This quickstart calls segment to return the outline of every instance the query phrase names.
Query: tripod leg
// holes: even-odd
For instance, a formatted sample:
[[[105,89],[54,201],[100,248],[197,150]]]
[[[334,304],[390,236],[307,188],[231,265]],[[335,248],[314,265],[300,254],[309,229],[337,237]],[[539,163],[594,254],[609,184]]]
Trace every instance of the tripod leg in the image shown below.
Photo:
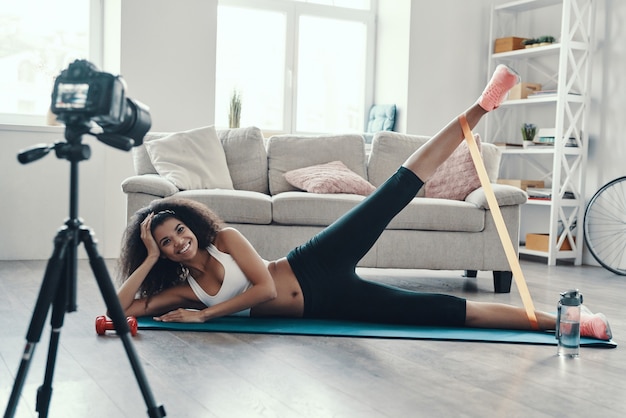
[[[163,406],[157,406],[137,354],[132,343],[130,335],[130,330],[123,311],[104,261],[97,251],[96,245],[90,230],[86,228],[81,228],[80,239],[84,244],[90,263],[109,313],[115,327],[115,329],[122,341],[132,368],[148,409],[148,416],[152,418],[158,418],[166,416],[165,411]]]
[[[29,328],[26,337],[27,341],[19,368],[5,413],[4,418],[9,418],[14,416],[17,406],[33,355],[36,345],[40,340],[45,320],[52,303],[53,297],[57,295],[58,291],[61,274],[64,269],[65,256],[68,246],[72,240],[73,236],[72,232],[67,229],[61,229],[55,238],[54,243],[55,245],[53,253],[48,262]],[[53,330],[52,339],[55,334]]]
[[[70,245],[65,252],[65,257],[64,266],[61,275],[61,280],[58,285],[55,298],[53,302],[51,317],[51,333],[45,373],[43,384],[38,388],[36,402],[36,411],[39,412],[39,418],[46,418],[48,415],[50,402],[52,394],[52,384],[55,368],[61,329],[64,322],[65,313],[69,311],[69,301],[71,284],[76,276],[76,236],[73,240],[74,245]]]

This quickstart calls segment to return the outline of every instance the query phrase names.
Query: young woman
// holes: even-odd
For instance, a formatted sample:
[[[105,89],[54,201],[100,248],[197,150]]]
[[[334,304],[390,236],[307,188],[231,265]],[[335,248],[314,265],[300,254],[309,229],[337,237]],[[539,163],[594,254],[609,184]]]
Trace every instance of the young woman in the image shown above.
[[[394,216],[413,199],[424,183],[464,139],[459,120],[455,119],[406,160],[394,175],[358,205],[306,243],[294,249],[283,258],[273,261],[263,260],[243,235],[233,228],[222,226],[220,220],[204,205],[188,200],[169,198],[156,201],[136,214],[125,231],[120,266],[125,281],[117,293],[126,315],[149,316],[163,322],[202,322],[228,315],[273,316],[354,320],[401,324],[478,327],[488,328],[532,329],[524,309],[505,304],[474,302],[455,296],[415,292],[374,283],[361,279],[355,272],[355,265],[368,251]],[[477,102],[463,113],[472,129],[487,112],[498,107],[510,89],[519,82],[519,75],[502,64],[497,69]],[[604,315],[584,313],[581,320],[581,335],[610,340],[611,331]],[[538,325],[541,330],[555,329],[555,316],[536,311]]]

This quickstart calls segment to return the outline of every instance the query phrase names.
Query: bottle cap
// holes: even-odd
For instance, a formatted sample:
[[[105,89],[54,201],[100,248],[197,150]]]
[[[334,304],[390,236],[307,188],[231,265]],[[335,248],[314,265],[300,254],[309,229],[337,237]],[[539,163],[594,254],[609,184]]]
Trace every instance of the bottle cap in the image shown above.
[[[560,303],[567,306],[577,306],[583,304],[583,296],[578,289],[572,289],[567,291],[560,293],[561,298]]]

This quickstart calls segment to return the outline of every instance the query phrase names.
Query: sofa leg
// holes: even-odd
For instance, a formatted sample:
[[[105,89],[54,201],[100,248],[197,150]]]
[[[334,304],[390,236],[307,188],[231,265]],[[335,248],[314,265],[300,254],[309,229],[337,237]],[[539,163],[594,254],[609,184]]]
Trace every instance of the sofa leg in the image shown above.
[[[477,276],[477,270],[465,270],[463,277],[474,278],[478,277]]]
[[[494,289],[495,293],[510,293],[512,281],[512,271],[493,271]]]

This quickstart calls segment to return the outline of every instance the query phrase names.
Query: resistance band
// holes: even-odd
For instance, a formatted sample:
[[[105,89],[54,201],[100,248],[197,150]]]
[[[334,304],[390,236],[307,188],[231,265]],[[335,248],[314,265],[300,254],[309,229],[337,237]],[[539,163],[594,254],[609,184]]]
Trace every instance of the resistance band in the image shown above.
[[[478,174],[480,181],[485,193],[489,208],[493,216],[495,224],[518,289],[529,320],[534,329],[539,329],[534,307],[526,282],[523,276],[519,260],[515,251],[509,234],[505,224],[482,159],[472,132],[467,122],[465,115],[461,114],[459,119],[473,162]]]

